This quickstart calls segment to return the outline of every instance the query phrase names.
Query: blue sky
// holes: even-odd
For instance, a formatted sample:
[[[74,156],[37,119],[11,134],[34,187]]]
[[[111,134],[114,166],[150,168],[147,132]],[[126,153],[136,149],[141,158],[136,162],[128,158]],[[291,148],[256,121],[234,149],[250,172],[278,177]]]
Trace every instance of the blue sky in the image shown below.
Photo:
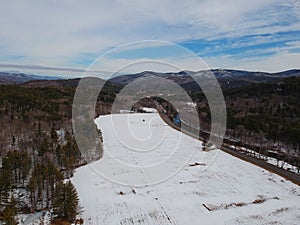
[[[118,51],[113,52],[105,58],[119,65],[125,65],[138,59],[161,60],[165,59],[177,62],[174,58],[182,57],[180,48],[172,48],[161,45],[146,46],[142,45],[131,48],[118,48],[118,46],[128,43],[146,40],[157,40],[175,43],[192,51],[206,63],[208,68],[225,68],[272,72],[300,68],[300,1],[296,0],[279,1],[261,0],[248,1],[244,0],[191,0],[186,2],[175,0],[157,1],[159,0],[145,1],[132,0],[126,1],[104,1],[99,0],[81,1],[59,1],[55,0],[43,1],[28,0],[16,2],[12,1],[2,2],[0,10],[0,71],[17,71],[56,75],[74,75],[78,76],[100,56],[117,47]],[[109,62],[107,61],[95,69],[102,71],[110,71]],[[194,70],[198,67],[193,65],[186,57],[186,70]]]
[[[226,38],[222,38],[214,40],[195,40],[179,43],[183,46],[197,53],[199,56],[204,57],[227,55],[234,57],[246,56],[247,57],[254,58],[264,56],[270,56],[276,54],[278,49],[284,49],[289,47],[290,43],[295,41],[299,41],[300,33],[300,29],[295,31],[281,32],[270,34],[247,35],[239,37]],[[294,46],[293,50],[300,53],[300,46]]]

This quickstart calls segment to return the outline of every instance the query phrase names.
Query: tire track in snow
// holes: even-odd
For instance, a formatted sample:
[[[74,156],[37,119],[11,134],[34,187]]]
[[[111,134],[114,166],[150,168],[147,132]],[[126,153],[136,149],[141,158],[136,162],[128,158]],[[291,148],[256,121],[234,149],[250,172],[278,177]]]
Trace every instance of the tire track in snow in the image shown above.
[[[180,225],[174,216],[171,216],[170,209],[169,209],[165,206],[163,204],[161,200],[161,196],[159,190],[154,186],[156,185],[152,185],[152,190],[156,192],[155,195],[151,192],[153,199],[157,200],[158,203],[165,217],[169,223],[169,224],[174,225]],[[128,152],[134,161],[135,164],[138,165],[139,165],[138,161],[136,159],[132,153],[133,152],[129,151]],[[143,177],[145,177],[145,175],[149,176],[151,175],[147,174],[146,173],[141,167],[139,170]],[[159,196],[160,197],[155,197],[155,196]]]

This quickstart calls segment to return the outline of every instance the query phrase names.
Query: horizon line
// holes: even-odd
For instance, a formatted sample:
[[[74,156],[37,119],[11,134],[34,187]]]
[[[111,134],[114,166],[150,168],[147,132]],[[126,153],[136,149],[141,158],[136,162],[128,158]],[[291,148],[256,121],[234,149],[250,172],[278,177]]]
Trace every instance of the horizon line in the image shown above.
[[[76,73],[84,73],[88,71],[88,72],[93,73],[112,74],[113,72],[97,70],[86,70],[81,68],[61,67],[55,67],[43,65],[25,64],[16,64],[0,63],[1,72],[9,73],[13,74],[14,73],[22,73],[27,75],[46,76],[66,76],[70,77],[72,76],[76,76]],[[204,70],[200,70],[198,71],[186,69],[179,71],[169,71],[165,72],[152,70],[145,70],[138,72],[134,72],[123,74],[121,75],[128,75],[141,73],[146,72],[167,73],[176,73],[188,71],[189,72],[211,71],[212,70],[230,70],[248,72],[257,72],[273,74],[285,72],[295,70],[300,70],[300,68],[287,68],[287,69],[275,72],[271,72],[260,70],[250,70],[238,68],[237,69],[233,68],[209,68],[211,69]],[[41,70],[57,72],[64,72],[75,73],[73,74],[55,74],[40,74],[32,72],[35,71],[39,71],[37,70]],[[34,70],[31,72],[17,71],[7,71],[1,69],[3,68],[9,68],[13,70],[13,69]]]

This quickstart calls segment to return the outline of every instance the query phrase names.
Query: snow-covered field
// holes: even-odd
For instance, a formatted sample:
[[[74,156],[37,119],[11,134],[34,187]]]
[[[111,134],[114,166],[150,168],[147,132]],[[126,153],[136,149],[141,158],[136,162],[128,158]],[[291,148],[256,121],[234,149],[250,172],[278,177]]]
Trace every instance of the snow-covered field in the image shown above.
[[[195,150],[193,156],[180,172],[166,181],[157,184],[138,187],[128,185],[126,186],[111,182],[121,181],[128,184],[132,181],[140,182],[144,175],[145,181],[149,181],[148,177],[157,178],[161,174],[136,173],[136,170],[122,169],[122,164],[115,165],[116,169],[112,173],[100,171],[104,168],[101,160],[77,169],[72,180],[79,193],[81,204],[84,208],[83,217],[86,224],[112,225],[119,224],[125,225],[134,224],[164,225],[171,224],[183,225],[198,224],[210,225],[251,224],[255,225],[266,224],[300,225],[300,187],[278,176],[244,161],[238,159],[221,151],[216,155],[216,151],[206,152],[201,152],[201,143],[167,126],[156,113],[153,114],[127,114],[113,115],[117,120],[113,130],[111,122],[111,116],[102,116],[96,120],[97,125],[101,128],[104,140],[104,157],[109,153],[118,159],[128,164],[145,165],[152,165],[173,153],[174,147],[177,151],[183,148]],[[132,144],[128,133],[128,140],[123,141],[127,138],[114,135],[117,129],[123,129],[122,121],[128,125],[128,117],[131,129],[136,137],[147,151],[143,152],[128,151],[127,144]],[[172,160],[166,161],[167,171],[159,171],[164,175],[176,170],[183,161],[178,153]],[[153,141],[159,136],[161,141],[157,146]],[[173,144],[181,142],[180,148]],[[152,152],[151,146],[156,146]],[[102,178],[103,173],[106,178]]]

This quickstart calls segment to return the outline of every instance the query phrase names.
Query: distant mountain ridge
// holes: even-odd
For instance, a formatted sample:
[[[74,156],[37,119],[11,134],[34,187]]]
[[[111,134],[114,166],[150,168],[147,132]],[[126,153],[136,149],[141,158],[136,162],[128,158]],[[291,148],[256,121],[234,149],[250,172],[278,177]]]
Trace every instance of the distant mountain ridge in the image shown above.
[[[21,84],[29,81],[36,80],[59,80],[60,78],[52,76],[40,76],[31,74],[27,74],[18,72],[0,72],[0,85],[7,84]]]
[[[194,72],[196,71],[182,71],[174,73],[170,72],[166,73],[155,72],[151,71],[145,71],[140,73],[123,75],[111,78],[109,81],[114,84],[124,86],[128,84],[134,80],[143,77],[152,76],[156,76],[168,79],[175,82],[180,85],[184,88],[190,90],[195,90],[199,88],[191,76],[197,73],[204,74],[209,72],[213,73],[216,78],[222,87],[225,88],[239,87],[252,84],[269,82],[277,79],[281,79],[287,77],[296,76],[300,76],[300,69],[297,69],[274,73],[260,72],[255,72],[239,70],[223,69],[211,69],[213,70]],[[22,84],[29,87],[63,86],[76,87],[80,79],[79,78],[69,79],[64,79],[56,77],[48,76],[40,76],[22,73],[16,73],[0,72],[0,85],[15,84]]]
[[[183,71],[176,73],[161,73],[149,71],[145,71],[140,73],[124,75],[113,78],[109,80],[113,83],[120,84],[124,86],[136,79],[141,77],[152,76],[157,76],[172,80],[183,87],[190,90],[198,89],[199,88],[191,76],[197,73],[204,74],[209,72],[213,73],[216,78],[222,87],[227,88],[234,87],[238,87],[251,84],[268,82],[286,77],[296,76],[300,76],[300,68],[298,71],[297,69],[274,73],[260,72],[254,72],[238,70],[222,69],[214,69],[212,70],[195,72],[193,71]]]

